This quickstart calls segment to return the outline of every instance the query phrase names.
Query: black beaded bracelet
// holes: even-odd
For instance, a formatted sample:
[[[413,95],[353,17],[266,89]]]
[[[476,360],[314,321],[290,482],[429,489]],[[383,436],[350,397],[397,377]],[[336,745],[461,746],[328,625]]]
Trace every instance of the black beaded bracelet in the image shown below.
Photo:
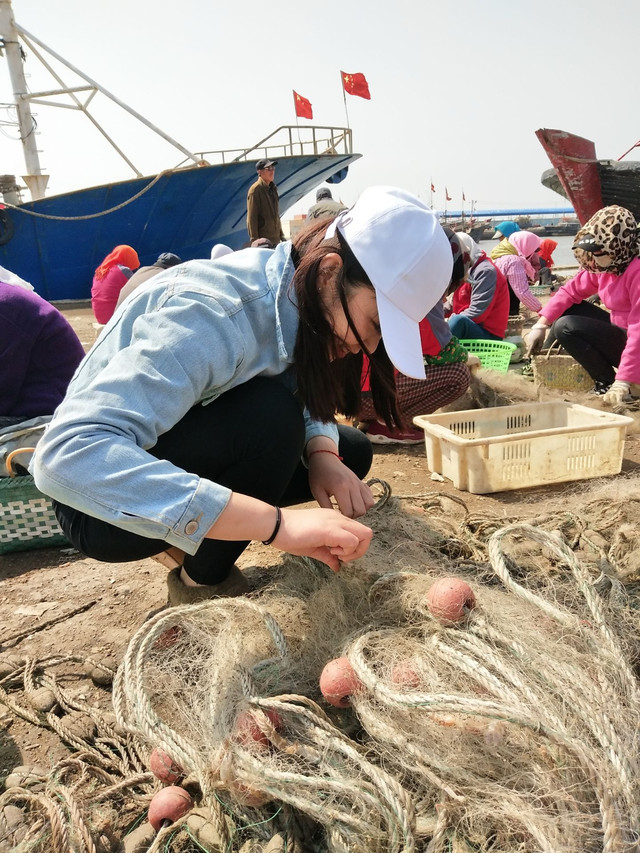
[[[276,520],[274,528],[272,533],[270,537],[266,540],[262,541],[262,545],[270,545],[275,539],[279,531],[281,525],[282,517],[282,513],[280,507],[276,506]]]

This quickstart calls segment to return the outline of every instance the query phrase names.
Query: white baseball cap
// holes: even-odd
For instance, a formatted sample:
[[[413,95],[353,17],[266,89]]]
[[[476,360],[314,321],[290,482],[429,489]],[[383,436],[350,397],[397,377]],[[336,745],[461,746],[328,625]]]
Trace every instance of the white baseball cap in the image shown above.
[[[397,370],[410,377],[424,379],[425,373],[419,325],[426,315],[442,297],[450,281],[453,265],[453,259],[451,247],[435,213],[417,197],[401,189],[388,186],[374,186],[365,190],[352,208],[341,213],[329,225],[325,238],[332,238],[338,229],[375,288],[382,336],[387,353]]]

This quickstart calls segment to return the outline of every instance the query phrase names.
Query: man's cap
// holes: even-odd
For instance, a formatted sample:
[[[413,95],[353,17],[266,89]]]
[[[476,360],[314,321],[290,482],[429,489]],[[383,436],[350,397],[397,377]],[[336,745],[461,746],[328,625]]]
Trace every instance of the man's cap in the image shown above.
[[[278,161],[274,161],[267,159],[262,159],[256,162],[256,170],[259,171],[268,168],[276,166]]]
[[[316,200],[317,202],[325,198],[332,199],[332,194],[330,188],[319,188],[316,193]]]
[[[160,254],[154,264],[154,266],[159,266],[165,269],[169,268],[182,262],[181,258],[175,254],[167,252]]]
[[[425,373],[419,324],[442,297],[450,281],[453,264],[451,247],[435,213],[419,198],[401,189],[387,186],[375,186],[365,190],[353,207],[339,214],[328,226],[326,238],[332,238],[338,230],[375,287],[382,337],[386,350],[394,366],[402,373],[413,378],[424,379]]]

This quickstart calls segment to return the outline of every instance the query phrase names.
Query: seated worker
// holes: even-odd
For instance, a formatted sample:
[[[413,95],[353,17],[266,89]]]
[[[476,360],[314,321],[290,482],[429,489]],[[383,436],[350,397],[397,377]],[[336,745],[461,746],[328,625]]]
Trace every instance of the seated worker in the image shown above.
[[[0,426],[9,426],[37,416],[51,415],[64,397],[70,380],[85,354],[82,344],[71,326],[61,312],[37,294],[22,287],[0,282]]]
[[[162,271],[182,262],[180,257],[172,253],[162,253],[152,265],[141,267],[131,276],[120,292],[116,305],[116,309],[131,292],[154,275]]]
[[[464,266],[464,277],[451,285],[451,312],[448,317],[449,326],[453,335],[460,339],[478,339],[501,340],[505,337],[509,313],[509,292],[506,278],[475,241],[467,233],[456,233],[455,235],[461,247]]]
[[[558,246],[558,242],[550,238],[543,238],[541,242],[539,253],[540,267],[539,281],[541,285],[550,286],[553,290],[553,285],[558,281],[552,270],[554,265],[553,252]]]
[[[120,292],[140,264],[136,251],[128,245],[118,245],[105,258],[95,272],[91,292],[91,299],[93,311],[98,323],[103,325],[107,323],[114,313]]]
[[[540,318],[527,337],[528,356],[540,351],[549,332],[572,357],[584,367],[594,381],[593,393],[602,397],[605,404],[615,407],[629,399],[630,385],[640,383],[640,253],[636,220],[630,211],[615,204],[598,210],[578,232],[574,241],[573,250],[581,270],[555,293],[540,312]],[[597,294],[608,312],[588,300]]]
[[[535,268],[531,262],[531,257],[535,255],[540,246],[540,238],[530,232],[519,231],[512,233],[509,238],[502,239],[498,245],[494,247],[490,254],[491,259],[506,278],[509,287],[510,297],[509,316],[519,315],[521,302],[534,313],[538,313],[542,307],[540,302],[530,289],[530,284],[535,281],[539,265]]]
[[[452,334],[444,317],[442,302],[438,302],[420,324],[420,330],[425,368],[425,379],[416,379],[396,372],[397,403],[405,422],[403,427],[390,428],[377,416],[368,385],[368,368],[366,358],[363,363],[363,392],[359,419],[361,427],[373,444],[418,444],[424,442],[424,431],[413,426],[412,419],[418,415],[430,414],[459,398],[467,391],[470,381],[470,374],[467,362],[469,355]]]
[[[335,201],[329,188],[324,187],[317,190],[316,197],[316,203],[308,209],[307,218],[310,220],[323,218],[334,217],[343,210],[347,209],[345,205],[340,202]]]

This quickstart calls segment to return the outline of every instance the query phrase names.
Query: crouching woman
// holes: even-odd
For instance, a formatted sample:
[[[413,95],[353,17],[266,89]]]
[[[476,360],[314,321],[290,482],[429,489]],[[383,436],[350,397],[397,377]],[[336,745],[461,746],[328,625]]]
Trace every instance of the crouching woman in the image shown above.
[[[425,378],[418,323],[442,296],[451,274],[451,248],[435,216],[419,199],[397,188],[372,187],[332,222],[321,221],[270,251],[244,250],[217,260],[190,261],[160,273],[122,304],[82,364],[37,451],[32,468],[39,489],[54,499],[58,519],[67,537],[82,553],[102,561],[131,561],[151,556],[171,547],[185,553],[180,567],[169,576],[169,601],[174,604],[245,592],[248,584],[234,562],[252,539],[290,553],[320,559],[333,569],[366,553],[373,532],[358,520],[375,502],[364,480],[373,458],[370,443],[362,432],[334,423],[335,413],[358,414],[363,352],[371,360],[371,388],[377,410],[390,427],[402,422],[395,403],[394,368],[411,377]],[[290,506],[313,499],[318,507],[292,510]]]

